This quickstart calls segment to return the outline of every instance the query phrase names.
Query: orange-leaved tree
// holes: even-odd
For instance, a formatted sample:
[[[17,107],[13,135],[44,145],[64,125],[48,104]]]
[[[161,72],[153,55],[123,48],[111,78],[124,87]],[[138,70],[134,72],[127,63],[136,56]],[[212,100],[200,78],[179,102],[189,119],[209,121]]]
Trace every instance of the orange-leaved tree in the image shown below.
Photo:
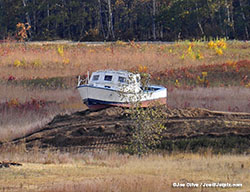
[[[28,38],[27,31],[30,30],[31,26],[30,27],[29,23],[18,23],[16,26],[17,31],[16,36],[18,40],[19,41],[23,41]]]

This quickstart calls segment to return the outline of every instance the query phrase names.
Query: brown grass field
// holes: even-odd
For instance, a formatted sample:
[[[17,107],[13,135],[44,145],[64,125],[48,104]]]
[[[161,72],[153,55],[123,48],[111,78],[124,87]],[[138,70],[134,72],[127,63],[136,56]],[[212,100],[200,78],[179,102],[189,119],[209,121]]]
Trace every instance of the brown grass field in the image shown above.
[[[243,155],[214,155],[208,150],[199,154],[179,153],[168,155],[151,155],[141,158],[134,156],[124,155],[120,155],[116,153],[96,152],[92,153],[76,154],[46,151],[43,153],[36,151],[28,153],[19,148],[18,151],[1,152],[1,159],[23,162],[23,166],[18,167],[4,168],[0,170],[0,190],[5,191],[49,191],[53,192],[80,191],[139,191],[171,191],[175,192],[184,191],[242,191],[246,192],[249,191],[250,182],[250,167],[249,156]],[[201,183],[205,184],[219,183],[242,184],[242,187],[229,187],[225,188],[219,187],[200,187]],[[184,184],[191,183],[199,184],[198,188],[176,188],[172,187],[173,183],[180,183]]]
[[[87,108],[82,103],[76,89],[76,76],[85,75],[87,71],[92,71],[104,69],[118,69],[150,73],[154,83],[168,87],[168,107],[173,108],[184,108],[195,107],[213,110],[239,112],[250,112],[250,42],[226,41],[222,39],[212,42],[188,41],[169,44],[141,44],[133,42],[125,43],[120,41],[96,46],[82,43],[76,44],[61,44],[45,43],[29,44],[7,42],[0,45],[0,142],[7,142],[39,129],[52,120],[56,114],[68,114]],[[159,154],[153,154],[141,158],[115,152],[96,152],[80,153],[52,151],[48,149],[43,150],[37,149],[27,152],[25,146],[11,146],[0,149],[0,161],[12,161],[22,163],[21,167],[0,168],[0,191],[53,191],[57,192],[76,191],[188,191],[232,191],[245,192],[250,191],[250,154],[237,155],[233,154],[215,155],[208,149],[197,154],[164,152]],[[215,183],[243,184],[238,188],[189,188],[173,188],[172,183]]]
[[[193,67],[227,63],[244,60],[250,60],[250,42],[236,42],[238,41],[227,42],[219,39],[215,46],[202,42],[179,42],[172,44],[142,44],[118,42],[111,44],[95,46],[88,46],[84,44],[69,45],[39,44],[26,44],[6,43],[0,45],[0,65],[1,67],[0,78],[6,79],[11,75],[19,79],[28,78],[43,78],[69,76],[73,76],[83,74],[88,71],[93,71],[103,69],[119,69],[132,70],[140,66],[146,67],[149,72],[154,73],[158,73],[166,70],[187,67]]]

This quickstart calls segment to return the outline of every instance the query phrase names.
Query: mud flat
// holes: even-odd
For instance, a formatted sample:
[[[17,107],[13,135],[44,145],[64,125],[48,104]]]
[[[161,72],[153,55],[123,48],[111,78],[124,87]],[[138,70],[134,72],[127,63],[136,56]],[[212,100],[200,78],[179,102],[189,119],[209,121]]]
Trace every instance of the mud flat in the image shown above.
[[[236,113],[212,111],[197,108],[183,109],[174,109],[164,108],[164,116],[167,129],[164,133],[162,143],[159,148],[171,151],[177,150],[180,151],[191,151],[195,152],[205,148],[211,148],[216,152],[225,152],[250,153],[250,113]],[[22,142],[26,143],[27,148],[31,148],[35,146],[42,148],[52,148],[63,150],[77,150],[77,151],[114,149],[118,146],[122,146],[126,144],[131,133],[133,122],[129,118],[129,110],[113,107],[97,111],[86,110],[69,115],[58,115],[49,123],[39,131],[33,133],[22,138],[15,139],[13,143],[17,144]]]

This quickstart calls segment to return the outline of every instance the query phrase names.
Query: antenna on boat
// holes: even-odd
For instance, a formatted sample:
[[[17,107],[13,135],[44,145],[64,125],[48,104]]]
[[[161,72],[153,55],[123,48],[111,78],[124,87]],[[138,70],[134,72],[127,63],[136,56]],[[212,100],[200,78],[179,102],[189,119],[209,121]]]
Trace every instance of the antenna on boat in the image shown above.
[[[78,79],[78,85],[76,86],[80,86],[81,82],[81,78],[79,74]]]
[[[87,84],[89,81],[89,71],[87,71]]]

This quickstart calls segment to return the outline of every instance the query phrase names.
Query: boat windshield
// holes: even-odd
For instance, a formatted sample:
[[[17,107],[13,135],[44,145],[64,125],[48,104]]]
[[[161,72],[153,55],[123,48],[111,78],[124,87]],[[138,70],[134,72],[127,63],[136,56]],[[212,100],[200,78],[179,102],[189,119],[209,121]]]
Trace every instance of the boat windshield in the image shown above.
[[[112,81],[112,75],[105,75],[104,80],[107,81]]]
[[[99,77],[99,75],[94,75],[92,79],[94,81],[98,81]]]
[[[122,83],[126,83],[126,77],[119,76],[118,78],[118,82]]]

